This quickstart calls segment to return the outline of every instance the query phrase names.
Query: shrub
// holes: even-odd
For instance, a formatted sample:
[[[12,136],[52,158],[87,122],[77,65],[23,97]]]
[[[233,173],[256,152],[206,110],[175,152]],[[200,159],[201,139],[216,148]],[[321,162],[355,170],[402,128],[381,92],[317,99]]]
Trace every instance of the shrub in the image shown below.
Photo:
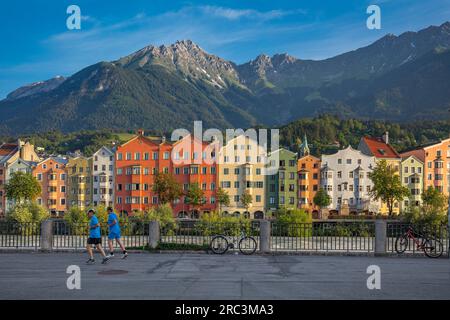
[[[200,219],[195,226],[196,231],[205,236],[209,236],[221,234],[229,236],[239,236],[243,230],[247,235],[251,235],[251,220],[243,217],[228,216],[224,216],[216,211],[211,212],[203,214]]]

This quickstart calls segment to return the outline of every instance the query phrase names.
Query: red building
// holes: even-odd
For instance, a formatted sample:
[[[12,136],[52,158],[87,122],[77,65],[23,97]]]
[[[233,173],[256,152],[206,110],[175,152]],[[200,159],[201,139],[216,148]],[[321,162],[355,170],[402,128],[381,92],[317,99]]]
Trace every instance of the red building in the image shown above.
[[[197,184],[203,190],[203,203],[199,208],[195,208],[186,202],[186,197],[184,196],[173,204],[174,213],[179,218],[183,218],[187,217],[194,218],[198,218],[201,213],[210,212],[216,210],[217,206],[216,200],[217,178],[217,173],[215,157],[216,151],[210,142],[201,141],[189,135],[173,144],[172,157],[173,169],[173,173],[177,181],[183,186],[183,190],[186,192],[191,184]]]
[[[216,208],[215,198],[216,182],[216,173],[215,164],[207,164],[203,161],[208,143],[196,142],[187,137],[173,144],[169,143],[165,139],[145,137],[141,130],[138,135],[117,148],[115,155],[116,159],[115,174],[115,209],[119,212],[130,214],[137,210],[145,210],[158,204],[158,197],[153,191],[153,186],[156,174],[161,172],[173,174],[178,182],[183,185],[183,189],[187,190],[191,183],[197,183],[204,191],[204,204],[198,208],[192,208],[185,200],[184,196],[172,204],[174,216],[199,218],[200,212],[210,211]],[[174,148],[174,156],[171,155]]]

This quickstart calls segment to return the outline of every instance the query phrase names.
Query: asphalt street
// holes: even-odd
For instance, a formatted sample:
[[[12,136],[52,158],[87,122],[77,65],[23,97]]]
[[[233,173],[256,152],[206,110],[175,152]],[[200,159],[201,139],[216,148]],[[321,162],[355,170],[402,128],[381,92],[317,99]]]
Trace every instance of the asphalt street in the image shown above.
[[[261,255],[249,256],[229,254],[223,256],[204,254],[132,254],[125,260],[116,257],[106,265],[101,265],[99,255],[95,265],[85,265],[86,255],[81,253],[0,253],[0,299],[216,299],[421,299],[450,299],[450,259],[349,256],[327,256]],[[81,289],[69,290],[66,283],[70,274],[66,273],[67,267],[73,265],[80,266]],[[367,286],[368,273],[367,268],[373,264],[380,268],[380,289],[369,290]]]

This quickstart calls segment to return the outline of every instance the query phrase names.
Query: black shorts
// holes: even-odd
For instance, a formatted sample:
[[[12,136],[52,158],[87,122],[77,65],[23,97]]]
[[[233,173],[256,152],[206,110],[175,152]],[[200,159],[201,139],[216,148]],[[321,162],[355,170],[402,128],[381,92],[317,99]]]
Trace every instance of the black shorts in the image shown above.
[[[102,239],[100,238],[88,238],[87,240],[87,244],[91,245],[95,245],[100,244],[102,243]]]

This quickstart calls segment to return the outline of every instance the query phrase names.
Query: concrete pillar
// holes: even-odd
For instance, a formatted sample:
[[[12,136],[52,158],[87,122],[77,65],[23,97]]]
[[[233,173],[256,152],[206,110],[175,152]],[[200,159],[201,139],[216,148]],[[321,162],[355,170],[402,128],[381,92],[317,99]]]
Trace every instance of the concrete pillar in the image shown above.
[[[387,234],[387,224],[386,220],[382,219],[376,219],[375,222],[375,255],[382,255],[386,254]]]
[[[149,226],[149,236],[148,241],[150,248],[154,249],[157,248],[158,245],[160,240],[160,225],[158,221],[150,221]]]
[[[51,251],[53,247],[53,221],[51,220],[44,220],[41,224],[41,230],[40,245],[40,249],[44,251]]]
[[[270,252],[270,248],[271,228],[271,222],[267,220],[261,220],[260,223],[260,252],[265,253]]]

